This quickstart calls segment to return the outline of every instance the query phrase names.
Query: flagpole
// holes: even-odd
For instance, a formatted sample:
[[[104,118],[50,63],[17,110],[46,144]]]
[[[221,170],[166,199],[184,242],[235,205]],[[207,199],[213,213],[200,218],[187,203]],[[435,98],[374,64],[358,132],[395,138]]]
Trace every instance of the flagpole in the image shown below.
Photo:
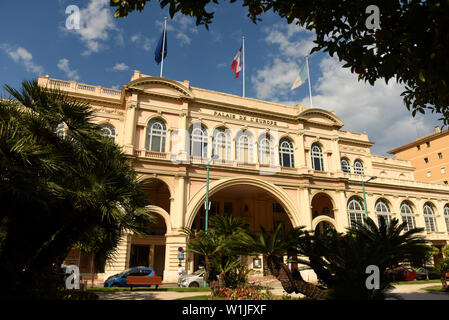
[[[162,59],[160,73],[160,77],[162,77],[163,72],[164,56],[165,47],[166,31],[166,25],[167,17],[165,17],[164,20],[163,42],[162,45]]]
[[[246,65],[245,56],[245,47],[244,42],[245,38],[246,37],[242,36],[242,42],[243,40],[242,47],[242,51],[243,63],[242,61],[243,67],[243,97],[245,97],[245,63]]]
[[[313,108],[312,97],[311,91],[310,76],[309,66],[308,59],[308,55],[306,55],[306,59],[308,75],[309,94],[310,102],[310,107]]]

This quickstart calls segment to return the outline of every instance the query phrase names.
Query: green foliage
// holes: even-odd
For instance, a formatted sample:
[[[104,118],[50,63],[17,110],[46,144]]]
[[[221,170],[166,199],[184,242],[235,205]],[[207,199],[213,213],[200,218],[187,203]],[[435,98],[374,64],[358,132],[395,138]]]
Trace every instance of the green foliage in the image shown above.
[[[8,275],[2,286],[9,289],[1,292],[11,297],[35,296],[44,297],[59,296],[57,292],[64,282],[55,275],[59,266],[69,251],[75,244],[89,252],[95,253],[98,261],[110,257],[123,230],[131,230],[139,234],[145,234],[144,225],[151,217],[145,210],[148,201],[141,189],[131,162],[118,146],[102,136],[101,127],[92,122],[93,116],[91,108],[87,103],[74,100],[59,90],[51,90],[38,86],[37,81],[24,81],[20,90],[5,86],[12,99],[0,101],[0,200],[3,206],[0,216],[1,234],[0,251],[0,273]],[[66,131],[62,136],[55,133],[59,124],[64,124]],[[56,276],[54,282],[47,279]]]
[[[196,253],[205,257],[206,267],[206,274],[204,278],[209,284],[211,288],[217,286],[222,287],[227,286],[232,287],[236,287],[247,282],[248,271],[241,265],[239,258],[239,253],[235,249],[236,247],[235,242],[248,230],[249,224],[246,220],[229,215],[222,216],[218,215],[210,217],[210,227],[207,231],[203,230],[199,230],[184,229],[184,233],[188,236],[187,251]],[[214,294],[219,293],[215,289]],[[218,282],[217,278],[221,279]]]
[[[319,278],[330,290],[329,296],[334,299],[384,299],[391,280],[384,276],[385,270],[389,267],[395,266],[402,262],[410,262],[421,258],[429,253],[430,247],[422,236],[418,235],[423,229],[414,229],[404,232],[404,224],[400,224],[397,219],[392,219],[388,225],[382,218],[378,227],[373,220],[368,218],[365,224],[360,224],[350,229],[344,234],[331,230],[323,234],[316,234],[305,237],[303,241],[298,244],[298,253],[309,259],[301,262],[308,265],[315,271]],[[380,288],[376,290],[370,290],[366,288],[365,282],[368,276],[365,272],[368,265],[374,265],[378,267],[380,272]]]
[[[418,112],[423,114],[427,110],[441,115],[445,125],[449,124],[449,65],[446,60],[449,55],[449,25],[446,20],[449,13],[449,2],[445,1],[355,0],[344,1],[326,0],[315,1],[305,0],[242,0],[242,6],[247,7],[248,17],[255,23],[261,20],[261,14],[272,10],[289,23],[294,23],[316,33],[316,45],[311,52],[322,50],[345,61],[344,68],[350,68],[351,72],[359,74],[359,79],[374,85],[377,80],[384,79],[387,84],[392,78],[406,87],[402,94],[404,103],[413,116]],[[160,7],[164,8],[168,5],[171,18],[178,12],[196,18],[196,24],[208,26],[214,18],[213,4],[220,5],[220,0],[159,0]],[[115,17],[125,17],[134,10],[142,11],[149,0],[111,0],[110,5],[116,8]],[[368,5],[378,5],[380,12],[380,30],[371,30],[366,27],[366,21],[370,14],[365,13]],[[238,1],[230,0],[231,4]]]

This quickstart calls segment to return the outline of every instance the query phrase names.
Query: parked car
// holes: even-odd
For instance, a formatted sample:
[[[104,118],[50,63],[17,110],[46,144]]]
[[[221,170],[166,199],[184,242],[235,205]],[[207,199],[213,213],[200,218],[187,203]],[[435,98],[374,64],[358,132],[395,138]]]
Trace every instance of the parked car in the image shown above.
[[[126,280],[128,276],[133,276],[152,277],[156,276],[154,269],[146,267],[135,267],[126,270],[121,273],[108,277],[104,282],[104,287],[128,287],[131,285],[128,285]],[[148,286],[144,286],[146,287],[150,287],[150,285]]]
[[[416,271],[412,268],[408,266],[399,266],[395,268],[390,268],[385,271],[385,276],[391,280],[394,281],[414,281],[418,279]]]
[[[429,279],[430,280],[440,279],[441,278],[440,275],[434,272],[429,271],[428,273]],[[426,280],[426,274],[425,272],[421,272],[417,274],[418,278],[416,279],[421,280]]]
[[[200,269],[189,275],[186,275],[179,277],[178,282],[178,287],[200,287],[204,286],[204,276],[205,272],[204,269]]]

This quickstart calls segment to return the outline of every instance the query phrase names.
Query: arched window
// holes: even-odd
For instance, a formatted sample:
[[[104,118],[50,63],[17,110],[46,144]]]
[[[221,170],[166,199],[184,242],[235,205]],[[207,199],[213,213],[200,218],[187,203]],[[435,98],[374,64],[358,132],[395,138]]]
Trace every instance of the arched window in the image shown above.
[[[103,124],[102,126],[101,124],[101,129],[103,132],[103,136],[107,138],[113,140],[111,141],[115,141],[116,133],[115,129],[112,125],[108,124]]]
[[[284,167],[287,167],[294,168],[294,150],[292,142],[286,138],[282,138],[280,141],[279,146],[279,155],[280,165]]]
[[[406,225],[404,229],[406,231],[408,231],[414,228],[416,224],[414,214],[411,205],[405,201],[401,204],[400,208],[401,212],[402,220]]]
[[[145,148],[147,150],[159,152],[165,152],[166,131],[166,127],[165,122],[159,119],[153,119],[148,122],[147,128],[146,143]]]
[[[381,219],[384,219],[386,224],[389,225],[391,218],[391,213],[388,206],[385,201],[386,200],[380,199],[379,198],[376,202],[375,207],[377,217],[379,226],[380,226],[381,222]]]
[[[353,227],[357,227],[356,223],[360,224],[364,222],[364,217],[365,213],[363,205],[361,200],[355,197],[351,197],[348,202],[348,206],[349,224],[351,228]]]
[[[324,171],[323,159],[323,155],[321,147],[317,144],[313,143],[311,148],[311,152],[312,168],[315,170],[320,171]]]
[[[429,232],[436,232],[437,228],[436,227],[436,218],[434,212],[430,203],[426,203],[423,208],[423,212],[425,223],[426,231]]]
[[[239,132],[239,133],[236,138],[236,157],[238,162],[241,163],[254,163],[254,142],[253,137],[251,133],[247,131],[243,132]]]
[[[232,140],[230,132],[227,129],[223,128],[219,128],[215,130],[214,129],[213,140],[213,154],[214,154],[218,155],[218,159],[222,161],[226,161],[227,162],[232,160],[231,150]]]
[[[264,134],[259,137],[258,145],[259,157],[259,163],[265,165],[269,165],[273,166],[274,164],[274,144],[269,134]]]
[[[199,124],[193,124],[190,128],[190,142],[189,155],[196,157],[207,158],[207,150],[208,138],[207,131],[203,125]]]
[[[348,160],[346,158],[342,158],[341,161],[341,165],[342,171],[346,173],[350,173],[351,171],[350,165]]]
[[[357,174],[362,174],[362,175],[364,174],[364,170],[362,162],[359,160],[355,160],[354,163],[354,173]]]
[[[449,206],[447,203],[444,207],[444,215],[447,231],[448,233],[449,231]]]

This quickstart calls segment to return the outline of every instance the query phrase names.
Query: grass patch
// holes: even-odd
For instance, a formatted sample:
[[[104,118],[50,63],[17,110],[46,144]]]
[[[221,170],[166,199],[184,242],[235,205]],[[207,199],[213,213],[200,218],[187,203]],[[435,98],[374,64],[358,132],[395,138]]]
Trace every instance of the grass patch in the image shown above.
[[[154,287],[150,288],[142,287],[135,287],[132,291],[160,292],[168,292],[166,291],[175,292],[210,292],[210,288],[208,287],[205,288],[203,287],[178,288],[161,288],[155,289]],[[107,288],[101,287],[103,288],[88,288],[87,291],[92,292],[102,292],[106,293],[113,292],[122,292],[131,291],[131,289],[127,287],[119,287]]]
[[[449,293],[445,292],[442,291],[442,285],[438,285],[440,286],[432,286],[421,289],[423,290],[431,292],[435,292],[444,294],[449,295]]]
[[[424,284],[441,283],[441,281],[437,279],[433,280],[426,281],[426,280],[410,281],[406,281],[394,282],[390,284],[392,285],[407,285]]]
[[[196,296],[180,298],[174,300],[207,300],[212,296],[208,295],[199,295],[201,296]],[[215,298],[214,300],[216,300]]]

